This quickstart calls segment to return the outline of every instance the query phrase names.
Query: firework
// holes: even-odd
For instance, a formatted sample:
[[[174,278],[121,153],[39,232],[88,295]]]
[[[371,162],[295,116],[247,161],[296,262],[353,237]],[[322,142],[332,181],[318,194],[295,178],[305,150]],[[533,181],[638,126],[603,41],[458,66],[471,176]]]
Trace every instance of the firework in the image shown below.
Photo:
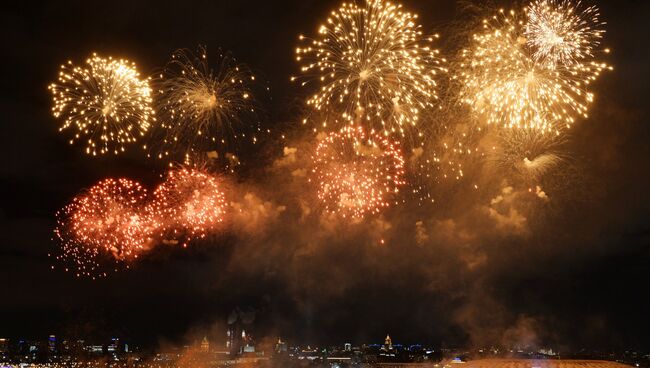
[[[59,130],[77,129],[70,141],[70,145],[79,140],[86,140],[86,153],[92,155],[123,152],[127,144],[134,142],[148,130],[154,118],[154,113],[151,107],[151,92],[148,79],[141,79],[134,63],[122,59],[104,58],[94,54],[86,62],[87,66],[74,66],[71,60],[61,66],[58,81],[48,87],[52,93],[54,104],[52,111],[55,117],[64,120]]]
[[[320,142],[316,148],[314,158],[313,179],[316,183],[318,188],[318,198],[323,203],[326,212],[336,213],[343,217],[361,218],[368,214],[375,214],[390,205],[391,197],[395,196],[403,184],[404,169],[404,160],[399,146],[383,136],[372,131],[367,135],[361,127],[345,127],[339,131],[331,133]]]
[[[441,102],[442,109],[436,114],[427,120],[429,130],[422,129],[424,142],[422,146],[412,150],[413,154],[408,160],[409,167],[407,171],[409,175],[409,183],[419,182],[423,193],[428,193],[427,197],[439,199],[443,196],[447,196],[446,190],[457,190],[457,185],[474,184],[476,180],[476,170],[481,164],[486,151],[481,142],[485,134],[486,129],[471,116],[466,109],[459,109],[457,102],[452,96]]]
[[[343,122],[353,121],[386,134],[393,133],[405,134],[405,127],[416,125],[421,111],[432,106],[437,97],[435,77],[442,69],[438,51],[431,48],[430,44],[436,37],[423,37],[421,28],[416,22],[418,16],[402,10],[401,6],[382,0],[367,0],[363,7],[353,3],[345,3],[327,19],[326,24],[321,26],[317,38],[311,39],[299,36],[306,45],[296,49],[298,61],[302,63],[301,70],[305,77],[320,81],[320,88],[306,102],[318,110],[332,110],[342,114]]]
[[[229,55],[219,55],[216,69],[212,69],[208,63],[207,53],[204,48],[199,48],[198,56],[187,50],[179,50],[174,53],[171,60],[157,82],[157,101],[159,108],[164,147],[158,155],[159,159],[178,151],[188,158],[191,153],[213,151],[222,152],[236,140],[247,137],[242,120],[245,116],[254,117],[255,112],[252,89],[255,77],[246,66],[239,64]],[[249,134],[249,138],[256,141],[254,134]]]
[[[154,199],[149,210],[159,226],[158,231],[164,242],[176,243],[181,242],[185,247],[193,238],[203,238],[217,229],[223,221],[225,210],[225,198],[219,178],[204,171],[192,168],[180,168],[169,171],[166,179],[154,192]]]
[[[154,224],[145,210],[148,192],[138,183],[125,179],[107,179],[100,182],[84,193],[74,198],[72,202],[57,214],[57,226],[54,234],[60,240],[62,251],[57,258],[63,261],[71,261],[76,270],[77,275],[93,277],[107,275],[101,270],[108,267],[102,262],[107,261],[114,266],[135,260],[139,254],[150,246],[154,228]]]
[[[565,65],[536,62],[525,36],[525,22],[520,19],[514,11],[508,13],[501,11],[498,15],[483,21],[482,31],[474,35],[471,47],[462,51],[460,67],[461,71],[457,77],[462,83],[460,93],[462,101],[469,105],[477,116],[488,123],[513,128],[532,129],[560,134],[561,130],[570,127],[578,117],[587,118],[588,107],[595,97],[588,89],[589,84],[596,80],[602,71],[611,68],[605,64],[592,61],[583,61]]]
[[[570,65],[589,57],[593,57],[596,47],[600,44],[604,31],[604,23],[599,20],[599,11],[594,5],[581,10],[579,1],[575,6],[568,0],[534,0],[527,9],[528,20],[525,27],[524,33],[528,47],[533,50],[532,55],[535,61],[555,65],[559,64]]]
[[[491,151],[488,159],[495,164],[502,172],[511,177],[522,179],[527,183],[537,183],[554,170],[560,169],[562,165],[568,161],[568,156],[563,148],[566,138],[552,133],[547,133],[531,130],[507,129],[498,132],[495,145]]]

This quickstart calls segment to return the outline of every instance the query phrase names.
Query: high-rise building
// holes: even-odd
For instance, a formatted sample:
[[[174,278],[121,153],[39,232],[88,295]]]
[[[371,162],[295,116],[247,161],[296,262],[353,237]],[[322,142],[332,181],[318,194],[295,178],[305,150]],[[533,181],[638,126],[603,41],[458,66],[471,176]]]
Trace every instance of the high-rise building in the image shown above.
[[[0,353],[7,353],[9,349],[9,340],[5,338],[0,338]]]
[[[50,354],[54,354],[56,351],[56,336],[54,335],[49,335],[48,340],[48,353]]]
[[[241,331],[238,323],[233,323],[228,327],[227,334],[227,340],[226,347],[232,356],[240,352],[241,345]]]
[[[347,351],[348,352],[352,350],[352,344],[350,343],[345,343],[344,346],[344,351]]]

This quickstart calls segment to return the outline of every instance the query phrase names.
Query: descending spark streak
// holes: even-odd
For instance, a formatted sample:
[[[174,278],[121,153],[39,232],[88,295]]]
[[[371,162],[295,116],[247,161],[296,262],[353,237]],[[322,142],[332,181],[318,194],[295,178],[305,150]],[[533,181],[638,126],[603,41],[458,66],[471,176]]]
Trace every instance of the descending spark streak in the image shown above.
[[[376,214],[390,205],[391,197],[395,195],[403,184],[404,162],[401,151],[397,144],[392,143],[386,138],[371,131],[367,136],[362,127],[346,127],[337,132],[331,133],[319,143],[315,151],[314,158],[313,179],[316,183],[318,188],[318,197],[323,204],[327,212],[336,213],[343,217],[361,218],[368,214]]]
[[[304,63],[301,68],[304,75],[320,82],[321,86],[306,103],[318,110],[334,110],[338,113],[342,112],[343,122],[355,121],[369,129],[375,129],[384,133],[405,133],[405,128],[417,124],[421,110],[431,107],[437,98],[437,88],[436,75],[444,69],[439,65],[444,61],[437,56],[439,52],[428,46],[434,39],[423,37],[416,15],[403,11],[400,6],[383,0],[367,0],[363,7],[353,3],[345,3],[327,19],[326,24],[321,26],[318,37],[314,40],[299,36],[308,44],[296,49],[297,60]]]
[[[103,58],[94,53],[86,62],[86,67],[76,66],[70,61],[61,66],[58,81],[48,86],[52,93],[54,104],[52,111],[55,117],[64,119],[60,131],[75,127],[77,131],[70,141],[71,145],[77,140],[86,140],[86,153],[94,155],[112,152],[116,154],[124,151],[126,144],[134,142],[149,129],[151,122],[155,120],[152,108],[151,90],[148,79],[141,79],[134,63],[121,59]]]

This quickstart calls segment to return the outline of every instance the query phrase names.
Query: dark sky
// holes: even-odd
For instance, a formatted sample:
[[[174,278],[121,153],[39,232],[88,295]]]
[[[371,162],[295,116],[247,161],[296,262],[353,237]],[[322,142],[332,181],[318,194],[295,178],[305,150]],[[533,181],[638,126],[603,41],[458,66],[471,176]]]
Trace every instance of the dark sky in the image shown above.
[[[505,231],[484,216],[491,202],[506,185],[494,178],[477,175],[486,188],[481,197],[459,189],[447,192],[439,207],[419,207],[408,203],[355,227],[307,216],[291,191],[303,187],[286,173],[283,146],[298,147],[298,157],[306,144],[300,140],[280,142],[271,139],[244,155],[252,156],[247,170],[233,180],[240,188],[234,202],[256,213],[256,223],[242,217],[233,231],[186,250],[158,249],[132,269],[99,281],[79,280],[59,270],[50,270],[55,212],[81,190],[108,176],[125,176],[153,186],[164,171],[137,152],[118,157],[87,158],[79,146],[69,146],[50,113],[51,99],[47,86],[56,76],[60,64],[68,60],[83,61],[92,51],[133,59],[144,74],[162,67],[173,50],[203,44],[210,50],[227,49],[267,80],[272,92],[263,104],[274,137],[285,132],[298,136],[300,116],[293,107],[307,93],[288,81],[298,68],[293,57],[298,33],[313,34],[326,14],[338,5],[337,1],[289,0],[285,1],[67,1],[42,4],[16,2],[0,10],[0,28],[4,36],[3,55],[0,187],[0,336],[41,338],[47,334],[100,336],[120,334],[150,345],[163,341],[182,342],[204,333],[222,337],[227,316],[235,308],[254,312],[257,336],[285,336],[296,341],[331,343],[379,341],[388,332],[399,342],[426,342],[451,345],[498,343],[526,343],[564,347],[650,347],[650,318],[647,307],[650,267],[650,124],[648,112],[650,4],[639,0],[597,2],[608,25],[604,43],[613,50],[607,60],[616,69],[604,74],[594,86],[597,98],[588,120],[577,123],[569,145],[587,180],[571,181],[558,197],[567,199],[552,210],[521,212],[527,219],[525,230]],[[418,13],[426,31],[439,32],[444,41],[450,23],[465,20],[457,2],[403,0],[404,6]],[[373,237],[379,232],[390,241],[378,248]]]

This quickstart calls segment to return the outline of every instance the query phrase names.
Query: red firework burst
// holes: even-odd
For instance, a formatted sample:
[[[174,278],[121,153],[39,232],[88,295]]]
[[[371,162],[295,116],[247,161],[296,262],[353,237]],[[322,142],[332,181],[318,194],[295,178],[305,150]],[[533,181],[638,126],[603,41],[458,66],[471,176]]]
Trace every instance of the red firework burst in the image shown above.
[[[399,188],[404,184],[404,160],[398,144],[391,142],[389,138],[371,131],[367,135],[361,127],[346,127],[337,132],[331,133],[317,145],[313,158],[314,164],[312,181],[316,182],[318,189],[318,197],[327,212],[336,213],[344,217],[362,218],[367,214],[376,214],[390,205],[392,197],[399,192]]]

